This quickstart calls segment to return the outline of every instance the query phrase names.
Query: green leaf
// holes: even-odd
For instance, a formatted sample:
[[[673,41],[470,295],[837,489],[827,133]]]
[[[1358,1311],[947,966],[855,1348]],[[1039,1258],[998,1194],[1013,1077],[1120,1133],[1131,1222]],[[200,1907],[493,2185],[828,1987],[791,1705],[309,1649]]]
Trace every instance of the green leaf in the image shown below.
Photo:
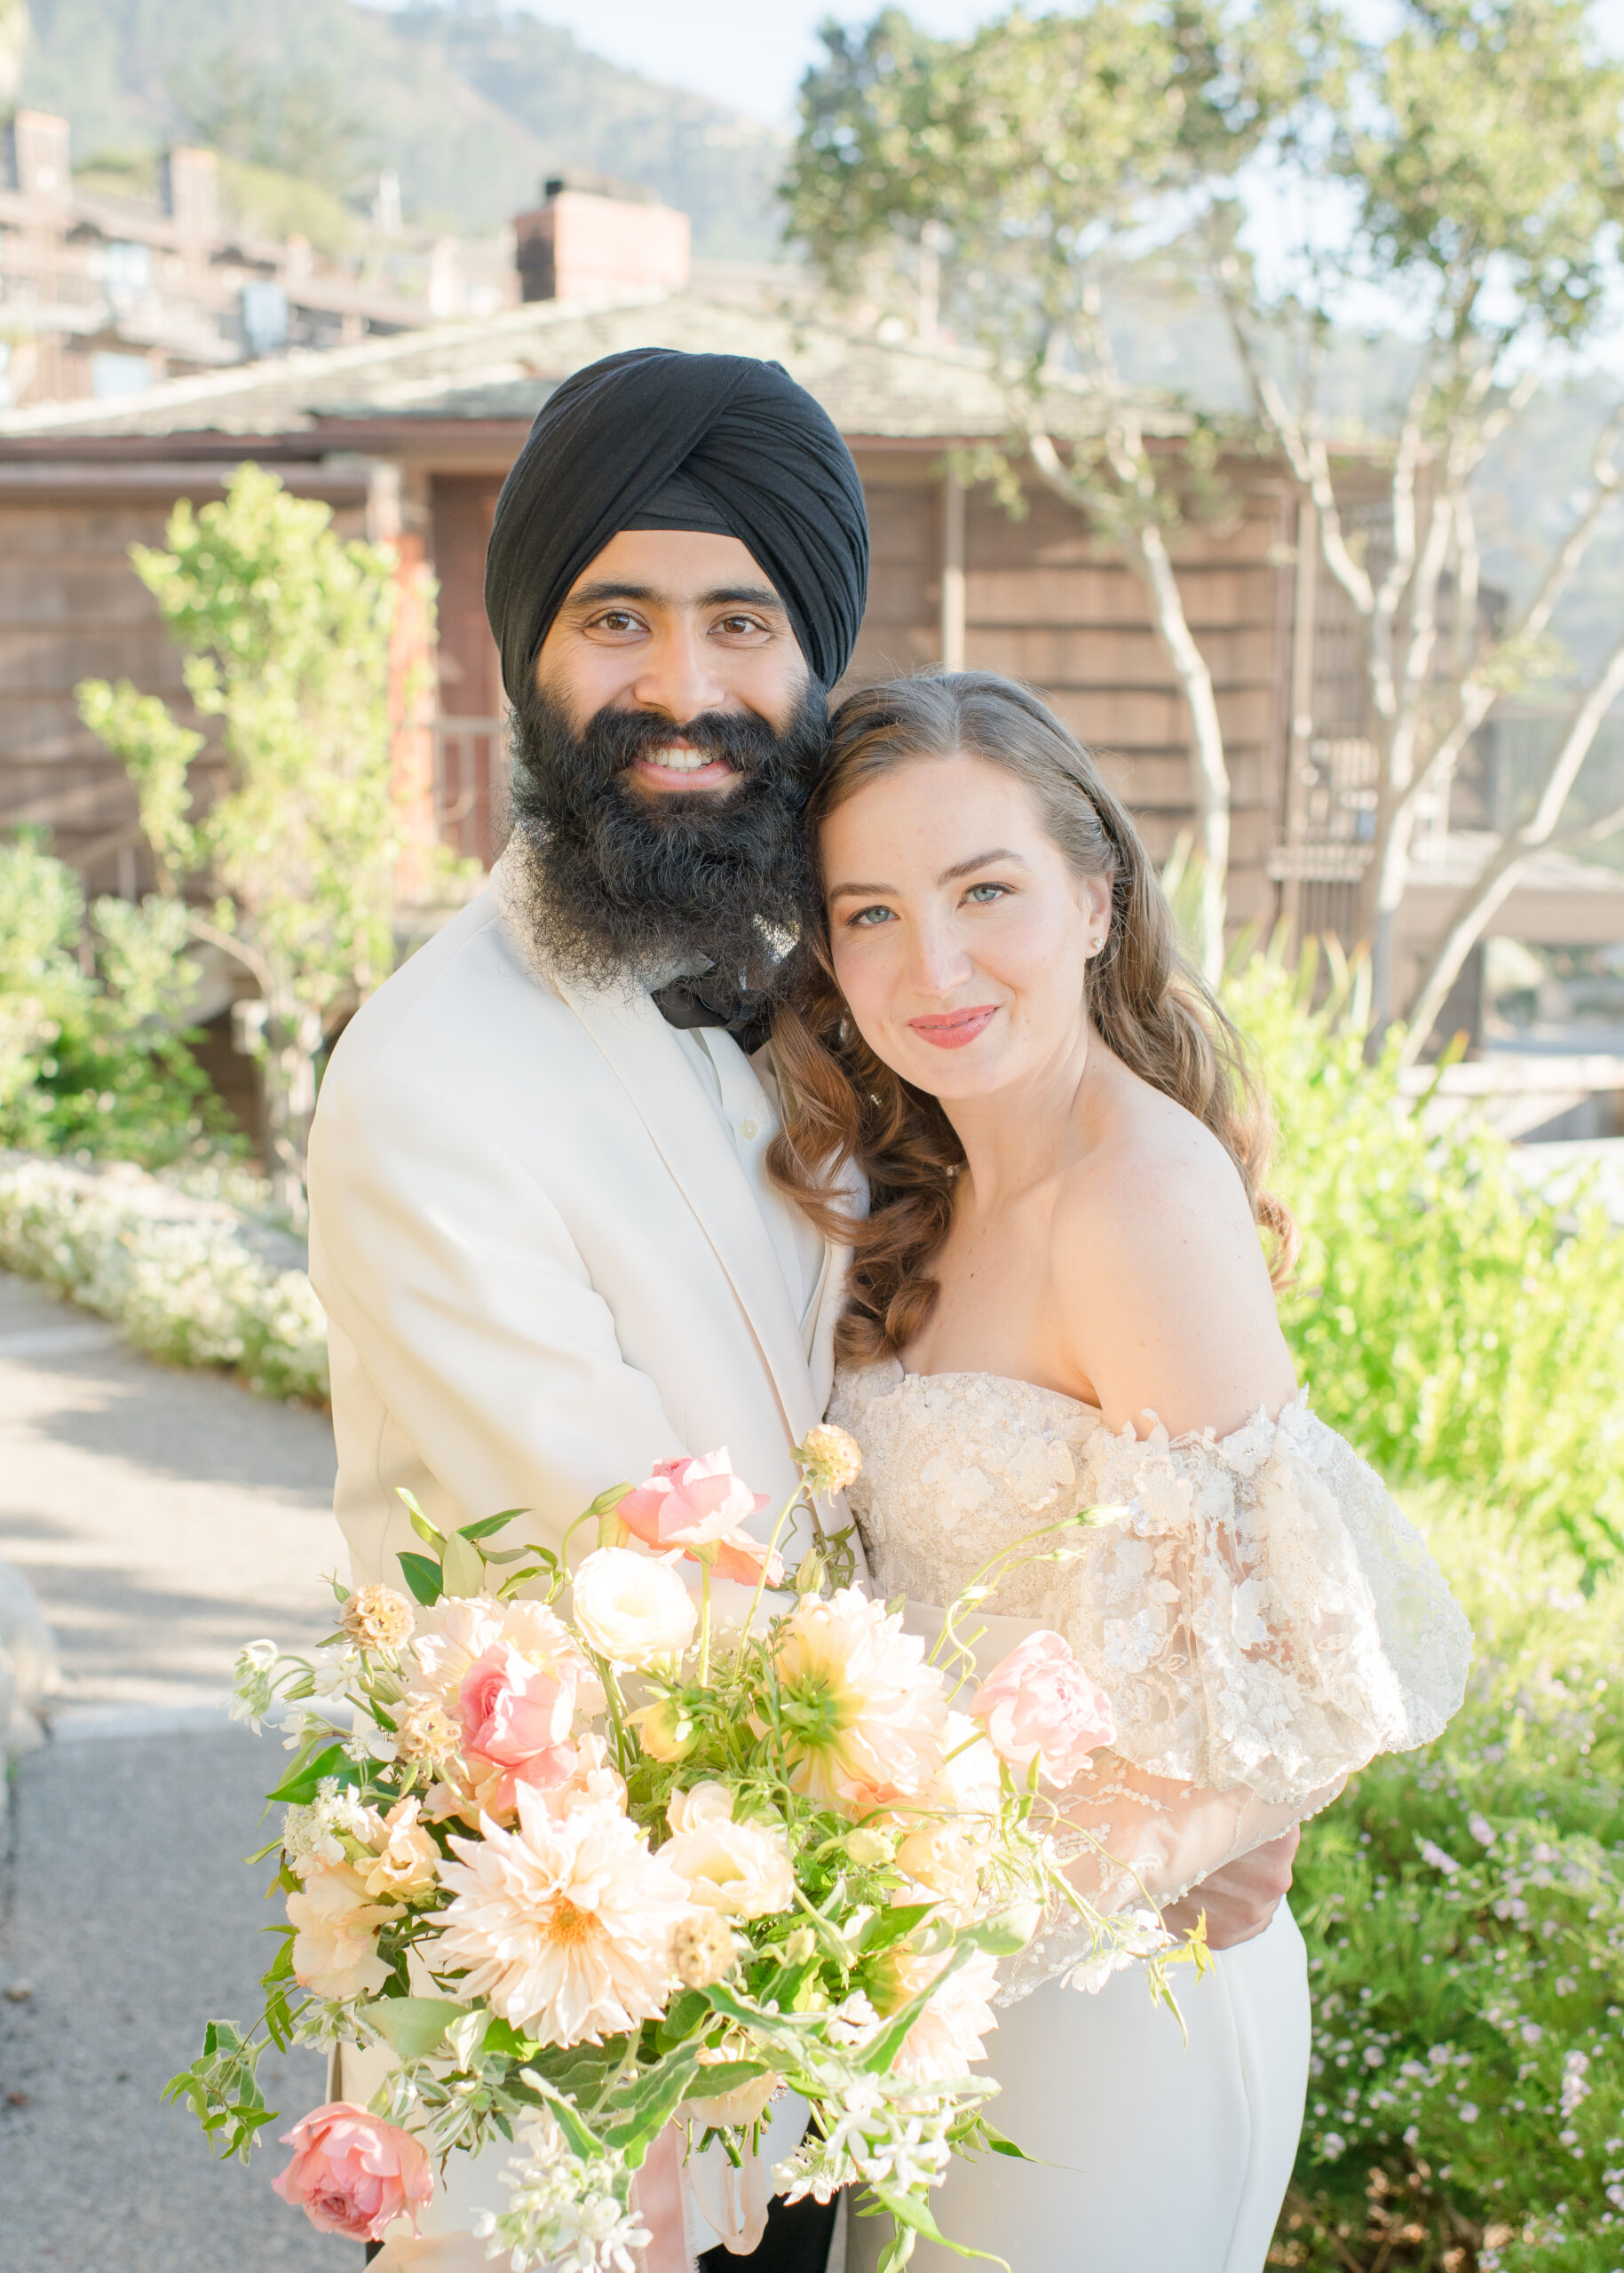
[[[302,1765],[297,1766],[289,1778],[266,1795],[271,1802],[297,1805],[305,1804],[314,1799],[321,1783],[329,1778],[351,1786],[360,1783],[363,1772],[360,1765],[349,1760],[340,1742],[335,1742],[307,1758]]]
[[[633,2084],[612,2093],[608,2105],[616,2111],[616,2119],[604,2127],[605,2139],[623,2152],[632,2168],[639,2167],[648,2147],[665,2126],[683,2100],[698,2069],[698,2044],[691,2041],[641,2073]]]
[[[447,2000],[412,1997],[383,1998],[364,2008],[367,2023],[377,2031],[402,2060],[424,2056],[441,2041],[447,2030],[468,2008]]]
[[[519,1517],[529,1513],[529,1509],[515,1508],[459,1528],[457,1536],[471,1542],[476,1542],[499,1531]]]
[[[424,1606],[431,1606],[440,1599],[443,1591],[441,1568],[439,1561],[411,1551],[400,1551],[397,1556],[408,1586],[417,1601]]]
[[[461,1597],[478,1596],[485,1589],[485,1561],[479,1550],[458,1533],[445,1541],[441,1560],[444,1592],[449,1596]]]
[[[760,2061],[738,2060],[701,2067],[690,2079],[686,2097],[696,2100],[718,2097],[741,2087],[768,2072],[767,2063]]]
[[[878,1954],[911,1933],[939,1906],[937,1903],[903,1905],[876,1913],[866,1926],[860,1945],[862,1955]]]
[[[403,1487],[397,1487],[398,1495],[406,1506],[413,1530],[428,1545],[436,1548],[443,1548],[446,1536],[428,1520],[414,1495]]]
[[[670,2050],[691,2036],[705,2019],[710,2009],[706,1998],[698,1991],[684,1988],[672,1998],[656,2031],[656,2041],[661,2054]]]
[[[527,2063],[532,2061],[542,2049],[537,2041],[524,2036],[504,2019],[493,2016],[487,2029],[484,2043],[484,2049],[514,2057]]]

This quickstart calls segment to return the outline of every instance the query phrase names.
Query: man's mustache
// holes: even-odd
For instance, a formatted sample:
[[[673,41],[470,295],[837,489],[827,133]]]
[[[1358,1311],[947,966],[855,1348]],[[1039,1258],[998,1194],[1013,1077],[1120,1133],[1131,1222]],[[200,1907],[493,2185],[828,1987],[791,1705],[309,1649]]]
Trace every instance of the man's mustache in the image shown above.
[[[581,738],[606,770],[623,771],[651,752],[678,742],[702,754],[708,761],[722,760],[736,772],[748,774],[757,768],[764,756],[776,747],[778,736],[769,723],[753,713],[732,714],[706,711],[680,725],[662,714],[605,708],[592,717]]]

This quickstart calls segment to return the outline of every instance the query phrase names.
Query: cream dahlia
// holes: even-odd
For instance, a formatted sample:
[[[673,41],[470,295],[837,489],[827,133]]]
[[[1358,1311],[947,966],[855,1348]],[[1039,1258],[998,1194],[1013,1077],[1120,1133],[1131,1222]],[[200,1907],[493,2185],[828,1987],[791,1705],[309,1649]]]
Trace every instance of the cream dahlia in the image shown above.
[[[821,1801],[857,1816],[925,1791],[940,1773],[947,1708],[943,1683],[936,1670],[923,1663],[923,1642],[903,1632],[900,1613],[889,1614],[854,1587],[841,1589],[827,1599],[804,1601],[783,1625],[775,1651],[789,1755],[804,1789]]]
[[[555,2046],[597,2040],[661,2015],[677,1980],[670,1958],[673,1930],[690,1911],[686,1887],[623,1814],[586,1803],[559,1819],[550,1812],[544,1798],[522,1785],[517,1794],[519,1825],[511,1832],[487,1819],[480,1840],[451,1839],[461,1863],[442,1864],[440,1877],[455,1894],[431,1962],[435,1970],[465,1968],[464,1995],[486,1999],[511,2024]]]
[[[945,2082],[962,2076],[984,2055],[982,2038],[997,2025],[989,2000],[997,1985],[996,1961],[989,1952],[978,1950],[944,1981],[908,2032],[896,2063],[896,2071],[920,2083]],[[873,1994],[881,2011],[888,2016],[930,1985],[949,1962],[947,1955],[928,1955],[894,1946],[874,1967]]]

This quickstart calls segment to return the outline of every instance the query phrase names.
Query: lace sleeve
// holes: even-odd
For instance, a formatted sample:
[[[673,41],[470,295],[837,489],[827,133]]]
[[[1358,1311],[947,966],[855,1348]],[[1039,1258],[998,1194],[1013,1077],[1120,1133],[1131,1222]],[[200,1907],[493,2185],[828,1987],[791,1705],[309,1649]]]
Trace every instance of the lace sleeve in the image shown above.
[[[1460,1705],[1470,1658],[1470,1628],[1427,1548],[1373,1471],[1300,1402],[1271,1422],[1263,1415],[1227,1437],[1113,1435],[1100,1427],[1086,1450],[1084,1499],[1121,1512],[1084,1536],[1074,1560],[1018,1571],[995,1600],[997,1609],[1036,1618],[1061,1631],[1113,1704],[1121,1758],[1153,1777],[1222,1793],[1243,1787],[1262,1800],[1289,1806],[1357,1770],[1380,1752],[1408,1750],[1435,1738]]]
[[[1279,1836],[1332,1801],[1343,1788],[1340,1778],[1295,1802],[1271,1802],[1242,1786],[1222,1792],[1184,1785],[1145,1772],[1113,1752],[1101,1752],[1061,1802],[1055,1847],[1078,1891],[1102,1915],[1147,1905],[1158,1913],[1223,1867]],[[1056,1903],[1032,1943],[1001,1966],[997,2004],[1012,2003],[1062,1973],[1079,1989],[1096,1990],[1122,1960],[1096,1951],[1091,1936],[1074,1914]]]

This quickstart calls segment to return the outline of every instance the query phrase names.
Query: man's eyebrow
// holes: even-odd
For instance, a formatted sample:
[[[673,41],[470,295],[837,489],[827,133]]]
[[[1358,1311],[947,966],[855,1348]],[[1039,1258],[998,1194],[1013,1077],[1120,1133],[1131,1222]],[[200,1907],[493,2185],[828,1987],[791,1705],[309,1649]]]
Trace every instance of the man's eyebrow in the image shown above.
[[[652,586],[617,580],[604,580],[583,585],[571,592],[566,604],[572,609],[588,609],[614,602],[631,602],[654,606],[681,605],[672,596]],[[764,584],[717,587],[697,595],[691,604],[702,608],[718,606],[746,606],[784,613],[784,603],[772,588]]]
[[[950,883],[995,862],[1002,861],[1024,867],[1029,865],[1018,852],[1003,848],[995,848],[954,865],[940,873],[937,880],[939,884]],[[853,882],[836,884],[830,889],[828,897],[831,900],[845,896],[863,896],[896,897],[897,888],[886,883]]]

